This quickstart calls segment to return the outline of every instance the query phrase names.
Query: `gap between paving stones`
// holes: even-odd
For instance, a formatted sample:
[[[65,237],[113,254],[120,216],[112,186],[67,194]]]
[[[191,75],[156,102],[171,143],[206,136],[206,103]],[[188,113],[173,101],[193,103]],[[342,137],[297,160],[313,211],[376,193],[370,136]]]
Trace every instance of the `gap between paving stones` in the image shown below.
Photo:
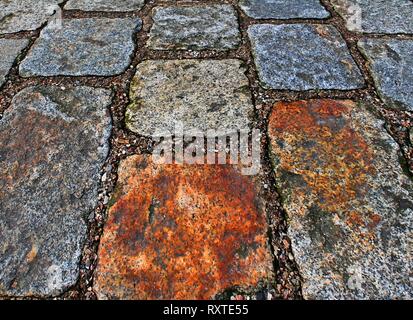
[[[113,120],[113,128],[110,144],[110,155],[102,171],[106,178],[101,183],[99,194],[107,193],[107,198],[113,190],[117,179],[117,170],[119,161],[133,154],[150,154],[153,147],[152,140],[127,131],[124,122],[125,109],[129,101],[128,97],[130,81],[134,75],[137,64],[145,60],[162,59],[196,58],[225,59],[234,58],[242,60],[246,65],[253,101],[256,108],[254,126],[266,133],[269,115],[276,101],[290,101],[306,99],[323,98],[365,100],[374,103],[376,113],[386,120],[386,128],[400,145],[410,169],[413,170],[413,149],[405,132],[399,128],[412,119],[412,113],[387,109],[385,105],[379,98],[365,60],[357,48],[357,42],[363,35],[348,31],[345,26],[345,22],[335,11],[328,1],[320,0],[331,14],[331,18],[323,19],[255,20],[247,17],[234,0],[221,1],[213,0],[211,1],[174,2],[168,1],[146,1],[142,10],[131,12],[102,12],[64,11],[63,18],[116,17],[141,17],[144,26],[134,37],[136,45],[131,65],[122,75],[111,77],[37,77],[22,79],[18,73],[18,64],[24,57],[44,26],[35,31],[22,32],[0,36],[0,38],[9,38],[13,39],[30,38],[30,44],[20,55],[9,74],[7,83],[0,89],[0,115],[10,104],[11,98],[22,89],[35,84],[56,85],[63,87],[82,85],[88,85],[93,87],[110,88],[114,90],[114,99],[110,110]],[[366,88],[348,91],[331,90],[296,92],[285,90],[264,90],[259,85],[256,68],[252,59],[250,44],[246,31],[249,25],[259,23],[288,24],[297,23],[330,24],[336,27],[345,40],[353,58],[361,70],[367,84]],[[165,5],[226,4],[234,5],[239,19],[242,41],[238,49],[222,52],[207,50],[201,52],[181,51],[153,51],[145,47],[152,24],[151,12],[154,6]],[[267,180],[262,182],[270,186],[263,196],[268,201],[266,210],[270,228],[269,237],[274,248],[279,248],[273,255],[277,272],[276,279],[278,285],[284,277],[281,273],[288,269],[297,270],[293,257],[289,241],[286,236],[287,225],[285,212],[281,206],[275,183],[275,178],[269,158],[268,136],[264,135],[262,143],[264,155],[263,174]],[[93,271],[96,265],[96,254],[106,217],[106,198],[102,196],[96,209],[90,216],[88,238],[82,256],[80,279],[75,287],[59,298],[96,298],[91,288],[93,281]],[[289,298],[301,298],[299,279],[298,273],[294,279],[294,292],[287,292],[284,297]],[[413,35],[392,35],[368,34],[367,38],[413,39]],[[233,292],[229,289],[222,297],[229,297]],[[283,297],[282,287],[278,291],[279,297]],[[61,8],[67,3],[63,1]]]

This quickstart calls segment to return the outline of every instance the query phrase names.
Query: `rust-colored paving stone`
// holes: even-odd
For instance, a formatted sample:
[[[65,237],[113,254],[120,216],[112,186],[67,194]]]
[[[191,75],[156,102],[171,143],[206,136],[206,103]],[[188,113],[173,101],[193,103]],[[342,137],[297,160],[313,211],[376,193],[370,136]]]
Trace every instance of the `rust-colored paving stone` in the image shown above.
[[[133,156],[121,162],[118,185],[113,199],[99,252],[99,262],[95,282],[95,290],[100,298],[141,299],[209,299],[226,289],[236,286],[246,288],[257,286],[263,281],[269,281],[272,277],[272,263],[266,237],[267,225],[261,202],[257,197],[255,185],[250,177],[242,176],[233,166],[207,166],[154,165],[149,156]]]
[[[412,255],[413,188],[411,179],[405,175],[399,162],[399,148],[383,127],[383,122],[366,110],[366,106],[349,101],[313,100],[276,104],[270,119],[269,130],[274,165],[278,184],[289,219],[289,231],[295,255],[303,280],[303,293],[305,298],[328,299],[374,299],[413,298],[413,289],[411,281]]]

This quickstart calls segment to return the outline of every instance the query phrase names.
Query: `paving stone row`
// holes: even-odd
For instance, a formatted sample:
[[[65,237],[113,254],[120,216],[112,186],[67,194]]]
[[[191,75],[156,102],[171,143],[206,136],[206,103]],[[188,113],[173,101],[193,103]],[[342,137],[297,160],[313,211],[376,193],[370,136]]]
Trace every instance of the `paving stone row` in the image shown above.
[[[270,155],[289,224],[289,235],[302,280],[304,298],[317,299],[413,298],[413,290],[410,279],[413,200],[412,179],[405,174],[400,163],[400,149],[371,110],[373,106],[361,101],[310,100],[274,104],[269,123]],[[108,217],[99,248],[94,290],[100,299],[210,299],[231,288],[250,291],[275,282],[264,200],[260,196],[259,178],[243,176],[238,167],[226,165],[164,165],[153,163],[149,155],[133,155],[119,164],[117,187],[108,205]],[[97,206],[100,171],[108,155],[111,120],[108,109],[112,101],[111,90],[88,87],[65,88],[49,85],[25,88],[16,95],[0,122],[0,295],[50,297],[63,293],[78,281],[80,257],[87,233],[86,217]],[[179,122],[187,129],[230,131],[251,128],[254,121],[254,105],[244,61],[228,59],[145,60],[139,63],[129,89],[130,102],[125,108],[125,124],[128,130],[146,137],[165,131],[173,132]],[[241,0],[239,6],[249,18],[258,19],[246,30],[258,78],[263,89],[297,91],[320,90],[350,90],[364,88],[366,83],[340,32],[333,25],[308,23],[268,23],[265,19],[327,19],[331,15],[318,0]],[[140,49],[134,39],[143,26],[140,18],[64,18],[62,28],[51,23],[44,27],[19,66],[19,74],[22,78],[41,76],[112,76],[122,74],[131,64],[133,54]],[[220,53],[238,48],[242,42],[237,13],[232,5],[197,3],[155,6],[152,12],[153,23],[146,46],[158,51],[213,50]],[[357,45],[366,59],[379,94],[388,108],[413,111],[413,40],[369,38],[367,34]],[[346,22],[348,30],[363,33],[412,34],[412,1],[330,0],[333,6]],[[9,1],[0,1],[0,35],[39,29],[63,1]],[[115,12],[139,11],[144,5],[144,0],[102,1],[68,0],[64,10]],[[26,39],[0,39],[0,87],[5,83],[11,67],[30,42]],[[362,24],[355,23],[358,15],[362,17]]]

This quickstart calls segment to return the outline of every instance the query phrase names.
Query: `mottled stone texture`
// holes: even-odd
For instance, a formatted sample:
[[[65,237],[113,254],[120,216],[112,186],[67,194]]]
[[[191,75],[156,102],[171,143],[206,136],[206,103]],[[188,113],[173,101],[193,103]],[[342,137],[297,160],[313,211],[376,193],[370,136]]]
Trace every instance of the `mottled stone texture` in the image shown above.
[[[277,25],[264,24],[250,26],[248,33],[252,43],[252,49],[260,80],[265,87],[275,89],[303,90],[320,89],[331,89],[348,90],[363,87],[364,81],[359,69],[353,60],[348,50],[346,43],[339,33],[333,26],[323,25],[298,24],[290,25]]]
[[[371,71],[376,85],[381,96],[387,104],[391,107],[413,111],[413,40],[392,40],[370,39],[366,39],[359,42],[359,48],[369,61]]]
[[[367,33],[384,33],[388,34],[403,33],[413,33],[413,2],[410,0],[330,0],[337,11],[347,22],[347,28],[352,31],[357,31]]]
[[[6,77],[14,63],[17,57],[28,44],[30,42],[26,39],[0,39],[0,87],[5,83]]]
[[[144,4],[144,0],[69,0],[65,6],[65,9],[71,10],[94,11],[122,12],[132,11],[141,9]]]
[[[134,48],[133,34],[141,28],[141,22],[140,18],[128,19],[89,18],[91,19],[82,19],[64,20],[62,28],[57,29],[49,25],[43,30],[26,57],[20,66],[20,73],[23,77],[36,76],[54,76],[58,75],[79,76],[95,75],[100,76],[107,76],[120,74],[126,70],[130,63]]]
[[[19,31],[34,30],[42,26],[49,19],[50,19],[56,10],[58,5],[64,1],[62,0],[0,0],[0,34],[14,33]]]
[[[245,75],[245,69],[241,65],[241,60],[166,60],[146,61],[137,66],[137,71],[131,85],[130,94],[131,104],[127,107],[126,118],[127,126],[130,130],[143,135],[150,136],[162,130],[174,132],[176,123],[182,122],[184,129],[199,129],[205,133],[209,129],[227,131],[248,128],[253,111],[253,107],[248,79]]]
[[[120,165],[118,185],[112,202],[99,251],[98,267],[95,279],[95,289],[99,298],[124,299],[209,299],[229,288],[236,286],[247,289],[251,286],[257,286],[261,280],[265,282],[272,279],[272,268],[271,257],[266,238],[267,225],[264,212],[253,182],[249,177],[242,176],[237,169],[231,166],[207,166],[154,165],[149,156],[134,156],[126,159]]]
[[[63,91],[56,87],[31,87],[23,90],[14,97],[11,107],[7,109],[0,124],[0,295],[17,296],[36,296],[41,297],[57,295],[76,283],[82,246],[86,237],[87,229],[84,219],[87,214],[94,209],[97,202],[97,191],[101,168],[108,153],[108,142],[111,126],[111,121],[107,108],[111,101],[111,92],[106,90],[83,87]]]
[[[405,175],[399,162],[399,147],[384,129],[382,121],[377,120],[365,107],[350,101],[314,100],[275,104],[270,120],[269,133],[271,141],[271,151],[278,185],[289,220],[289,235],[303,281],[303,295],[309,299],[393,299],[397,298],[412,299],[413,287],[411,282],[412,258],[413,185],[411,179]]]
[[[235,11],[231,5],[211,5],[209,6],[198,6],[184,7],[180,6],[164,7],[155,8],[153,17],[154,23],[150,33],[149,44],[149,48],[162,50],[181,49],[185,50],[189,49],[196,50],[211,49],[222,50],[231,49],[237,47],[241,40],[238,23]]]
[[[319,19],[328,18],[330,15],[328,11],[321,5],[319,0],[240,0],[239,3],[243,11],[249,16],[256,19],[282,19],[305,18],[312,18]]]

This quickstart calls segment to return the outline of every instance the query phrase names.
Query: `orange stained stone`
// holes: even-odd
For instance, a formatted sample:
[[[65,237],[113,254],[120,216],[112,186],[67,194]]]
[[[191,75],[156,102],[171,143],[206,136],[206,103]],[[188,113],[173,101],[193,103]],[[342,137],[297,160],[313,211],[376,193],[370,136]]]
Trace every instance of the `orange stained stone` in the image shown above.
[[[270,281],[272,277],[272,261],[266,238],[267,224],[261,202],[257,197],[255,185],[250,177],[242,176],[237,169],[231,166],[185,165],[154,165],[149,156],[132,156],[122,162],[120,167],[118,184],[101,241],[98,266],[95,282],[95,289],[100,298],[139,299],[209,299],[229,288],[237,286],[244,288],[257,286],[262,281]]]
[[[271,154],[278,187],[281,193],[289,224],[288,233],[295,259],[300,270],[303,298],[308,299],[409,299],[412,291],[411,280],[411,269],[407,263],[411,257],[411,247],[413,195],[413,183],[400,166],[399,147],[384,128],[384,123],[369,110],[371,106],[365,102],[339,101],[329,99],[277,103],[273,108],[269,123],[269,136],[271,140]]]
[[[292,150],[285,149],[280,153],[278,171],[283,172],[289,172],[300,176],[305,182],[305,187],[294,191],[303,193],[303,198],[308,197],[308,190],[319,198],[318,205],[323,211],[335,212],[351,208],[350,202],[358,198],[368,190],[367,178],[375,173],[375,169],[372,164],[373,158],[372,151],[364,137],[351,124],[351,111],[357,107],[353,101],[339,101],[326,99],[322,100],[299,101],[288,103],[276,103],[270,119],[269,133],[273,140],[272,147],[278,150],[280,142],[283,146],[294,146]],[[356,214],[352,214],[353,221]]]

